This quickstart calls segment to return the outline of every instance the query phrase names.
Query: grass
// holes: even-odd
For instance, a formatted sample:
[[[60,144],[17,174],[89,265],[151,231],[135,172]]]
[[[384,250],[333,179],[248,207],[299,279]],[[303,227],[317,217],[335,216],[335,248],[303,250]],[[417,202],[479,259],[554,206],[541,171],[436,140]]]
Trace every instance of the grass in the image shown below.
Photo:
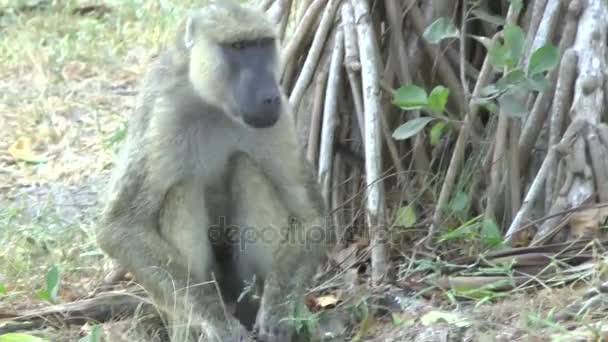
[[[83,15],[85,2],[71,1],[0,0],[0,247],[0,312],[43,305],[45,301],[36,294],[48,287],[47,272],[55,265],[60,271],[60,284],[57,301],[64,302],[74,300],[86,295],[95,288],[104,272],[107,260],[103,258],[95,244],[93,229],[99,204],[97,195],[112,164],[115,147],[124,132],[124,123],[133,108],[138,81],[154,56],[173,36],[178,22],[192,5],[202,1],[135,0],[87,1],[86,6],[92,5],[92,12]],[[531,315],[533,324],[519,322],[516,328],[510,323],[522,308],[532,308],[531,301],[525,297],[495,306],[485,304],[476,309],[480,330],[486,329],[488,320],[494,322],[492,330],[514,329],[534,331],[539,325],[548,326],[545,307],[562,307],[579,295],[564,291],[537,298],[544,306]],[[105,333],[112,336],[112,341],[136,341],[138,320],[134,319],[117,324],[116,333],[104,326]],[[52,341],[74,341],[80,337],[77,328],[43,333]],[[36,3],[49,3],[46,7],[22,7]]]

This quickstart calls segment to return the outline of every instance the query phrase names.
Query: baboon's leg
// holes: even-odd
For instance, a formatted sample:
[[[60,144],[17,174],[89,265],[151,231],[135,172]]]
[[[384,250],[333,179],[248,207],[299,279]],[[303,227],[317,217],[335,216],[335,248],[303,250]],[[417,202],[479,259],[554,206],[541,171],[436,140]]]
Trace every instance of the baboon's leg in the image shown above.
[[[209,227],[209,221],[204,199],[204,189],[194,181],[187,181],[172,188],[166,196],[160,215],[161,236],[179,251],[184,257],[186,264],[179,267],[187,270],[190,281],[187,288],[175,289],[176,293],[184,292],[193,289],[204,297],[202,304],[207,311],[203,318],[210,331],[219,331],[220,335],[224,334],[223,330],[226,326],[225,321],[229,322],[228,326],[238,324],[235,317],[228,313],[217,291],[218,286],[213,282],[212,272],[216,272],[214,256],[211,246],[208,233]],[[170,323],[175,328],[173,334],[182,336],[176,336],[172,339],[176,341],[181,340],[184,333],[192,330],[180,327],[188,327],[190,317],[185,317],[186,321],[180,321],[184,317],[172,316],[177,319]],[[188,298],[182,296],[178,296],[175,298]]]
[[[261,290],[263,282],[274,266],[274,254],[277,245],[284,237],[289,221],[289,216],[284,206],[279,201],[275,190],[266,177],[250,158],[244,155],[240,155],[232,161],[233,173],[231,186],[232,202],[231,229],[237,229],[239,236],[234,246],[235,265],[241,286],[241,291],[257,288]],[[256,298],[255,293],[247,292],[237,305],[237,316],[249,329],[253,326],[259,306],[259,298]],[[255,278],[256,286],[250,286]]]

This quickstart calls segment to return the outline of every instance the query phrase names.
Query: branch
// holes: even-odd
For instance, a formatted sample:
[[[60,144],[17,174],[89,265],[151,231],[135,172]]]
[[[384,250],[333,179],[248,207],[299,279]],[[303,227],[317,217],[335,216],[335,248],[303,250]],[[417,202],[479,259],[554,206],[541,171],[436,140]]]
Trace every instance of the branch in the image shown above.
[[[372,282],[376,284],[383,279],[387,271],[387,228],[384,223],[385,217],[384,190],[381,178],[382,157],[381,126],[381,100],[379,82],[381,61],[378,59],[379,53],[367,0],[352,0],[356,22],[362,67],[362,82],[364,97],[366,177],[366,183],[368,187],[367,196],[367,216],[371,239]]]
[[[327,85],[323,114],[323,118],[321,142],[321,148],[319,158],[319,168],[318,172],[319,182],[321,184],[322,194],[327,204],[330,205],[330,183],[332,171],[332,165],[334,150],[335,132],[337,125],[336,115],[337,116],[338,99],[340,87],[342,71],[342,64],[344,56],[344,39],[342,29],[338,29],[335,40],[335,44],[331,60]]]
[[[317,30],[311,47],[299,77],[290,96],[289,100],[291,105],[295,109],[297,109],[302,97],[312,78],[315,70],[322,50],[334,20],[336,11],[341,0],[329,0],[329,2],[321,20],[320,26]]]

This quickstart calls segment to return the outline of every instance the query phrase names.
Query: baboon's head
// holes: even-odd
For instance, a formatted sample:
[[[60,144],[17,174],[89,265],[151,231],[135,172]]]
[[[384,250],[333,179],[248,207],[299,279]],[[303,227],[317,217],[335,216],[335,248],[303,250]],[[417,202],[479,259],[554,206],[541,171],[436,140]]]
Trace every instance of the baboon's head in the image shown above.
[[[274,26],[262,11],[237,4],[230,1],[223,0],[213,2],[206,7],[192,14],[187,21],[183,33],[183,44],[189,51],[189,77],[196,92],[206,101],[220,108],[233,119],[254,128],[270,127],[276,123],[282,110],[282,99],[278,78],[278,45]]]

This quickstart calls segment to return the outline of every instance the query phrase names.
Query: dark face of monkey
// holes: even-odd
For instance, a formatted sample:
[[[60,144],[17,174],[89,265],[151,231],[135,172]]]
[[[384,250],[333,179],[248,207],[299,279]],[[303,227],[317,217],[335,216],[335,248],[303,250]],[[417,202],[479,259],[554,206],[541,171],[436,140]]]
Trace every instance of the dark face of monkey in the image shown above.
[[[255,128],[264,128],[272,126],[277,122],[281,111],[281,96],[279,87],[276,77],[275,59],[276,52],[275,41],[271,38],[264,38],[259,40],[243,41],[222,45],[222,51],[230,70],[229,76],[234,86],[234,94],[238,102],[238,113],[246,124]]]

